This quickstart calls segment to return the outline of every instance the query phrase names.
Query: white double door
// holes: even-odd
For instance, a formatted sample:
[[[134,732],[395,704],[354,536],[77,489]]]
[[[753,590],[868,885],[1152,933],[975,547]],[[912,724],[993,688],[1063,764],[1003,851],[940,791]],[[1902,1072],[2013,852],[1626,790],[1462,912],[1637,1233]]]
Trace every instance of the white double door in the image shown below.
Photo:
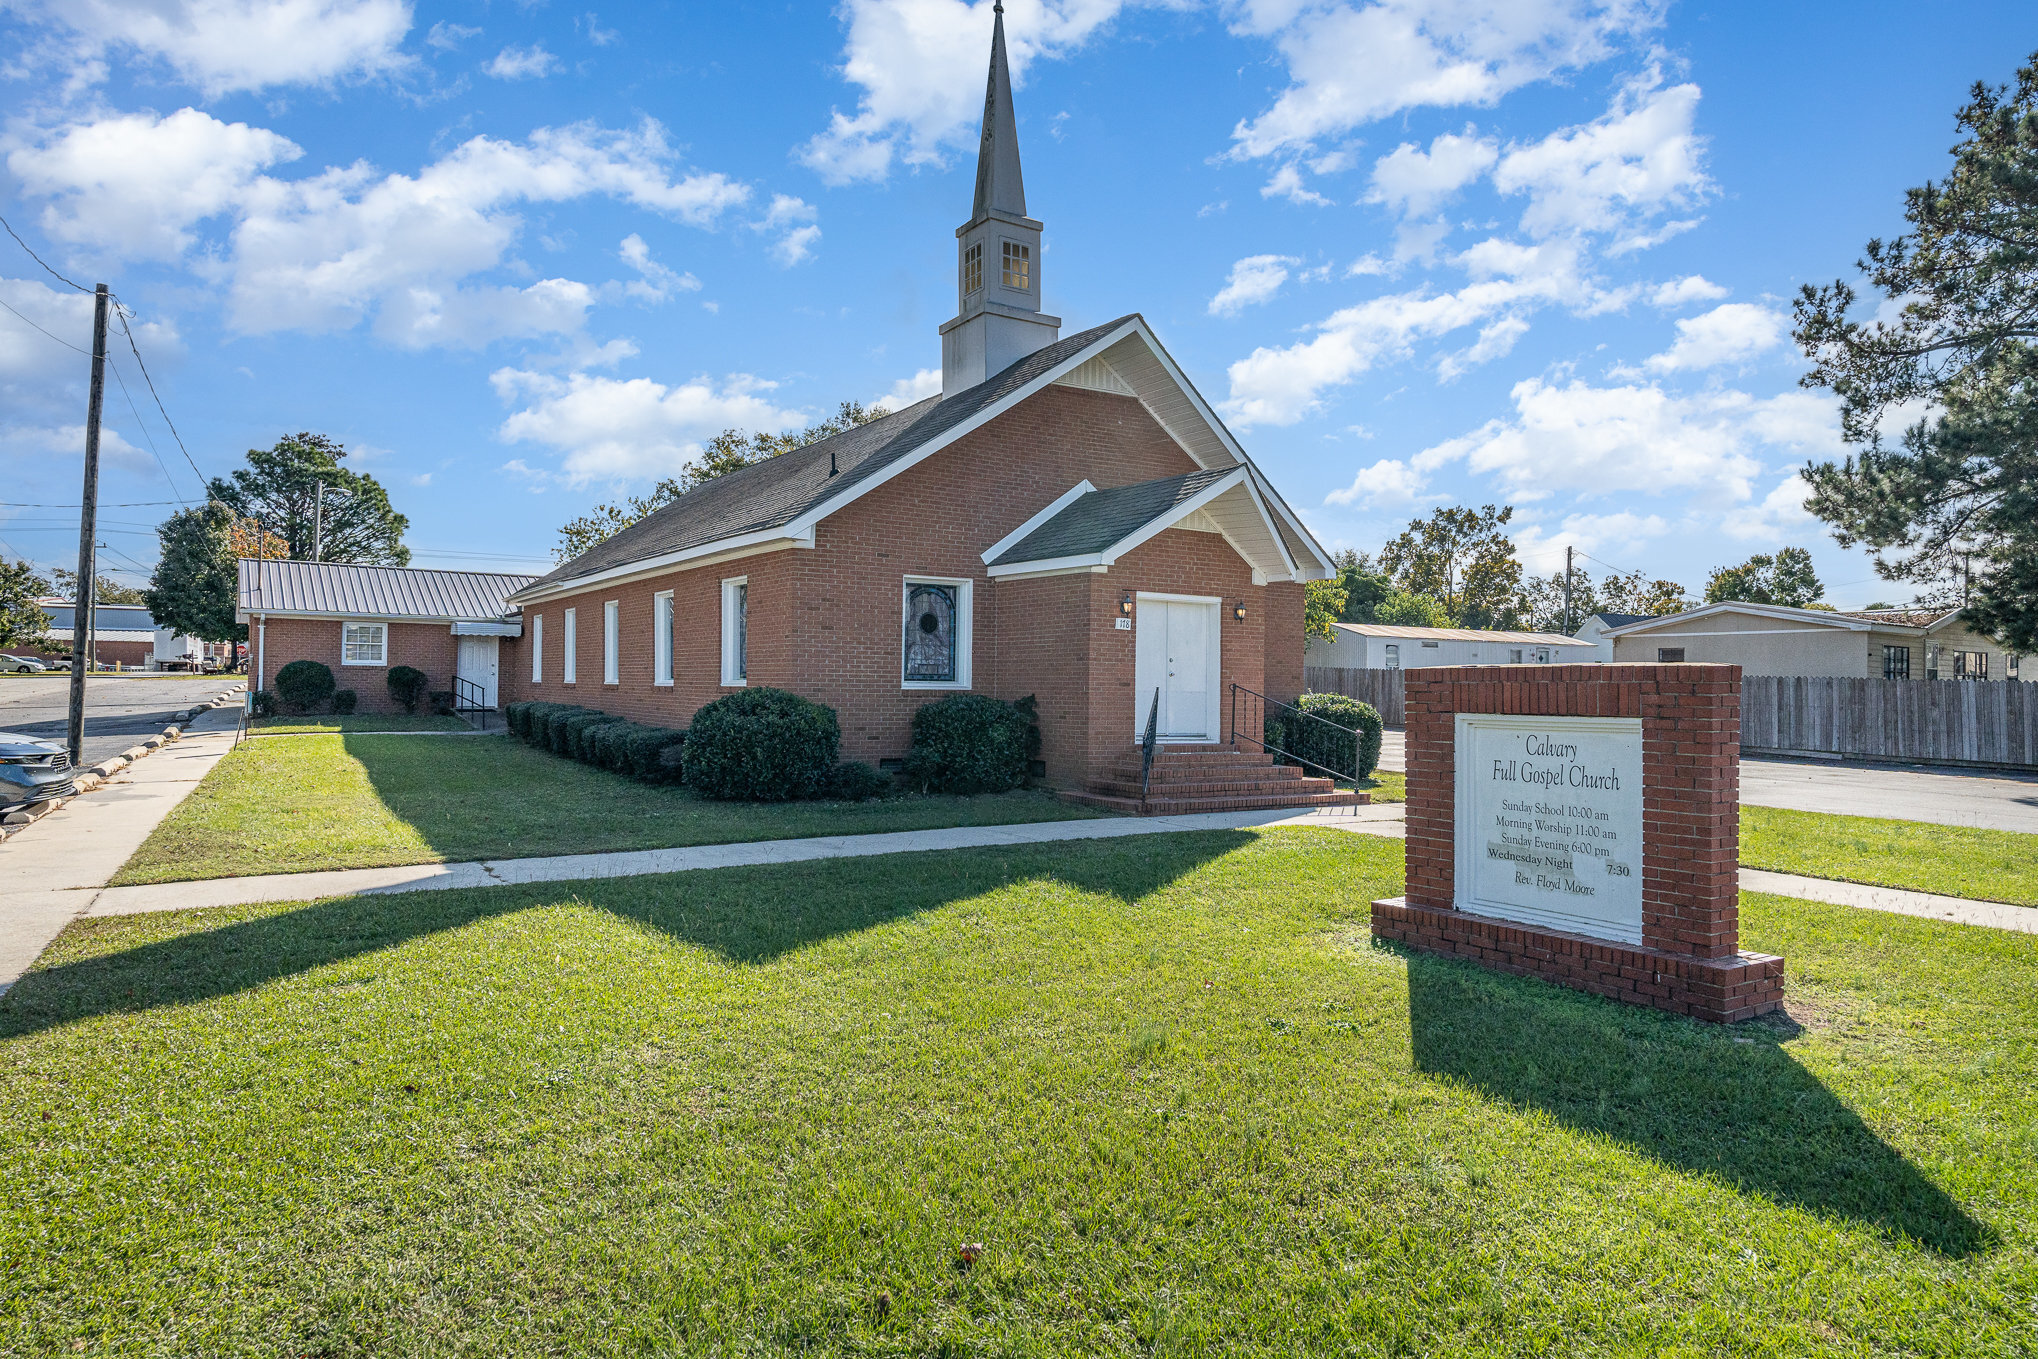
[[[1214,598],[1139,594],[1136,603],[1134,740],[1142,739],[1157,691],[1159,696],[1158,735],[1164,741],[1214,741],[1219,739],[1220,636],[1220,600]]]
[[[482,706],[492,709],[497,705],[499,638],[494,636],[462,636],[458,639],[457,676],[477,686],[482,693]],[[468,697],[464,695],[456,697],[456,702],[465,703]]]

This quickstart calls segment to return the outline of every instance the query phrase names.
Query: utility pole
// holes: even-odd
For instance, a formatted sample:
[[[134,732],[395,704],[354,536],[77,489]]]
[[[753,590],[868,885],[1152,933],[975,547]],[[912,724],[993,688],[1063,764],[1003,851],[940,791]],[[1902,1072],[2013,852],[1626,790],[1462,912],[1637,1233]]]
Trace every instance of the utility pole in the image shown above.
[[[1573,547],[1566,545],[1566,562],[1563,587],[1563,625],[1561,630],[1567,637],[1570,633],[1572,604],[1573,558]]]
[[[313,562],[322,562],[323,528],[323,481],[316,481],[315,487]]]
[[[69,760],[74,770],[81,765],[86,681],[95,639],[94,630],[96,567],[96,505],[109,302],[108,288],[102,282],[95,290],[94,327],[84,463],[78,564],[73,606],[73,659],[69,694],[68,735]]]

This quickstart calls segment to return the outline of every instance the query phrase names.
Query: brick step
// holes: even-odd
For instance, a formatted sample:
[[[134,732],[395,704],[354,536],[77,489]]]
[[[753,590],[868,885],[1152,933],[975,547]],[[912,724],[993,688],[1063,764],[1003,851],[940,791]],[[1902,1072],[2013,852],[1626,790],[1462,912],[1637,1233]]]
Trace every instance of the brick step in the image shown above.
[[[1063,802],[1133,815],[1169,815],[1250,810],[1308,810],[1314,808],[1345,807],[1369,804],[1371,795],[1349,791],[1308,795],[1242,795],[1199,798],[1151,798],[1143,805],[1136,796],[1122,797],[1087,791],[1066,791],[1056,794]]]
[[[1288,767],[1274,762],[1271,758],[1240,755],[1228,755],[1193,759],[1158,757],[1152,762],[1155,771],[1166,770],[1199,771],[1214,769],[1233,769],[1265,771]],[[1139,769],[1142,763],[1136,756],[1115,761],[1117,768]]]
[[[1233,781],[1206,781],[1152,782],[1149,786],[1149,797],[1186,798],[1213,796],[1285,796],[1312,795],[1335,791],[1332,781],[1319,778],[1278,781],[1237,780]],[[1140,791],[1139,779],[1129,778],[1099,780],[1089,785],[1089,790],[1113,796],[1138,796]]]
[[[1286,783],[1306,776],[1303,770],[1290,766],[1238,766],[1216,765],[1185,768],[1180,766],[1164,767],[1156,765],[1150,776],[1153,784],[1194,782],[1265,783]],[[1141,768],[1136,764],[1118,766],[1100,773],[1103,779],[1138,782],[1141,777]]]

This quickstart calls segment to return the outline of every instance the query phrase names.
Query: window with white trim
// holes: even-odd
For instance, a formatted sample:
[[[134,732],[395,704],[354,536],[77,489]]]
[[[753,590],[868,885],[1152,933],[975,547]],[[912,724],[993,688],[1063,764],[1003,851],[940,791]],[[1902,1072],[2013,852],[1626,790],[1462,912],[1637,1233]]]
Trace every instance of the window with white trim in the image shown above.
[[[654,596],[654,685],[670,687],[673,683],[673,591],[658,591]]]
[[[727,686],[741,686],[747,683],[747,576],[725,579],[722,584],[722,685]]]
[[[564,610],[562,672],[563,683],[570,685],[575,684],[577,679],[577,644],[577,610],[570,607]]]
[[[1385,668],[1392,670],[1400,668],[1400,650],[1398,644],[1388,643],[1384,645],[1384,654]]]
[[[1510,663],[1517,664],[1523,663],[1524,655],[1523,649],[1519,648],[1510,649]]]
[[[616,686],[619,682],[619,601],[611,600],[603,604],[603,684]]]
[[[531,683],[537,684],[542,682],[543,664],[544,618],[541,613],[532,615],[531,626]]]
[[[1002,282],[1005,287],[1021,291],[1030,291],[1031,282],[1030,267],[1030,245],[1011,241],[1003,241],[1002,246]]]
[[[970,684],[972,582],[965,578],[906,577],[903,584],[902,687],[909,689],[967,689]]]
[[[387,625],[381,622],[363,621],[348,621],[343,624],[342,664],[350,666],[380,666],[387,664]]]

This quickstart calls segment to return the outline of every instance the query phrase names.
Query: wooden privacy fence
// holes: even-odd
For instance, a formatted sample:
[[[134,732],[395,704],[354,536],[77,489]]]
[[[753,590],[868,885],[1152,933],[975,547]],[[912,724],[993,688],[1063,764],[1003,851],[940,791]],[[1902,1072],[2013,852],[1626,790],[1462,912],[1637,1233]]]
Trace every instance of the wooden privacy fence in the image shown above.
[[[1741,745],[1746,753],[1800,753],[1904,761],[2020,766],[2038,765],[2038,685],[2019,681],[1894,680],[1845,677],[1744,676]]]
[[[1743,679],[1742,748],[1745,753],[1815,755],[1912,762],[2038,767],[2038,684],[2016,681],[1894,680],[1847,677],[1797,677],[1750,675]],[[1305,686],[1309,691],[1343,693],[1375,706],[1388,728],[1404,727],[1403,670],[1306,667]]]

